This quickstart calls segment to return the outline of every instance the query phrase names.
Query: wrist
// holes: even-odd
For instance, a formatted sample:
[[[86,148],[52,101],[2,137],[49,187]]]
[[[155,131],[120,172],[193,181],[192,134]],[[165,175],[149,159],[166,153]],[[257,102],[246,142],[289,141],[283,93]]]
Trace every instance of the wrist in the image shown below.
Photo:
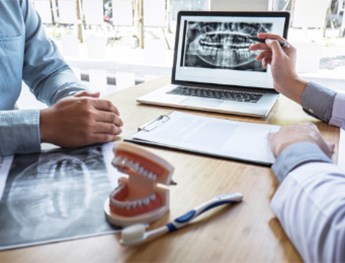
[[[298,142],[293,144],[292,144],[285,148],[277,157],[273,165],[272,164],[272,169],[280,183],[281,183],[288,174],[293,170],[303,164],[311,162],[323,162],[332,163],[331,159],[323,152],[317,144],[309,142]]]
[[[49,125],[47,121],[49,119],[48,117],[49,109],[43,109],[41,110],[40,111],[39,125],[40,133],[41,143],[46,142],[48,142],[48,137],[49,137],[48,133],[49,129],[47,128]]]
[[[308,82],[298,77],[296,77],[292,82],[290,87],[287,87],[291,90],[291,94],[290,99],[291,99],[299,104],[301,104],[301,99],[305,89],[308,84]]]
[[[308,83],[307,81],[303,80],[296,75],[297,76],[291,76],[287,78],[279,79],[279,81],[275,82],[274,85],[276,90],[283,95],[299,104],[301,104],[301,99],[305,89],[307,87]]]

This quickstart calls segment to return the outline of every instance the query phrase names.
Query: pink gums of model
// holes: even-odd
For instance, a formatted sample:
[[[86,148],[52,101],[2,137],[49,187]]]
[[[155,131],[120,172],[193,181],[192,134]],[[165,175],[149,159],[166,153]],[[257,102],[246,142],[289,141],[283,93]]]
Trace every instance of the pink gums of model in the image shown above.
[[[110,194],[106,202],[104,207],[107,218],[110,223],[119,226],[127,226],[136,223],[150,223],[158,219],[166,213],[169,209],[169,190],[167,187],[171,181],[174,168],[166,161],[160,157],[140,147],[129,143],[121,142],[116,144],[113,150],[115,156],[112,161],[112,165],[117,168],[120,172],[127,174],[129,176],[119,178],[118,185]]]

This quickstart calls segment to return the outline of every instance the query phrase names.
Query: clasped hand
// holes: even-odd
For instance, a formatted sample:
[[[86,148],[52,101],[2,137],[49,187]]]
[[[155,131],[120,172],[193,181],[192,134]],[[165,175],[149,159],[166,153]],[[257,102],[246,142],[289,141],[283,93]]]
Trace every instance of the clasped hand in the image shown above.
[[[334,151],[335,145],[331,143],[327,143],[322,137],[320,132],[316,126],[312,123],[301,123],[303,124],[298,124],[286,126],[281,128],[278,132],[274,133],[270,133],[268,139],[273,153],[276,157],[288,146],[295,143],[302,142],[308,142],[316,144],[328,157],[331,157]]]
[[[73,96],[62,99],[49,108],[41,110],[40,115],[40,128],[41,142],[51,143],[66,148],[79,147],[98,143],[102,143],[112,141],[122,132],[121,127],[123,124],[118,110],[110,101],[99,98],[99,93],[91,93],[85,91],[77,93]]]

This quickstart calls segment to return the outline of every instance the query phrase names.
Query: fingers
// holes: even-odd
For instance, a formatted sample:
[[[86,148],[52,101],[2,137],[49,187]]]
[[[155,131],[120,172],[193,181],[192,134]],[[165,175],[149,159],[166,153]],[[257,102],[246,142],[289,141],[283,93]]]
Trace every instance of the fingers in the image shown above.
[[[264,51],[260,53],[256,58],[256,60],[260,60],[270,58],[272,58],[272,52],[270,51]]]
[[[279,130],[278,132],[270,132],[268,135],[268,141],[270,145],[273,155],[276,157],[280,154],[281,150],[280,148],[282,147],[279,141],[279,137],[277,139],[277,136],[279,136]]]
[[[279,57],[283,56],[284,52],[283,48],[280,45],[278,41],[269,39],[266,39],[265,43],[271,48],[272,52],[272,57],[281,56]]]
[[[76,93],[72,96],[77,97],[85,97],[83,96],[87,97],[98,98],[100,97],[100,92],[92,92],[94,93],[87,91],[81,91]]]
[[[112,141],[116,140],[118,135],[122,132],[121,128],[113,124],[109,123],[96,123],[94,127],[88,132],[87,136],[83,139],[81,143],[85,145],[88,145],[98,143],[103,143]]]
[[[270,58],[266,58],[262,60],[262,67],[264,68],[268,67],[266,66],[272,63],[272,59]]]
[[[250,51],[257,51],[261,50],[262,51],[256,58],[256,60],[262,60],[262,65],[264,68],[269,64],[271,64],[273,58],[276,60],[281,58],[281,57],[285,55],[285,50],[287,54],[291,54],[294,50],[292,47],[289,51],[289,48],[283,48],[279,42],[277,41],[282,41],[290,46],[286,40],[282,37],[278,35],[267,33],[259,33],[258,32],[257,37],[261,39],[265,39],[265,43],[256,43],[252,44],[249,48]]]
[[[278,35],[269,33],[259,33],[258,32],[257,37],[261,39],[265,39],[280,40],[285,41],[287,40],[282,37]]]
[[[321,135],[321,134],[316,125],[313,125],[311,129],[310,135],[314,141],[327,156],[330,157],[333,155],[335,146],[333,143],[326,142]]]
[[[118,110],[110,101],[102,99],[86,98],[82,98],[79,102],[79,104],[84,106],[86,112],[89,112],[89,118],[93,121],[103,123],[101,122],[108,123],[115,125],[119,127],[123,126],[123,122],[119,115],[120,115]]]
[[[103,111],[113,112],[117,115],[119,115],[119,111],[118,110],[110,101],[102,99],[96,99],[98,100],[93,100],[93,104],[96,109]]]
[[[55,144],[60,146],[69,148],[74,147],[79,147],[99,143],[113,141],[122,131],[121,127],[123,123],[120,117],[117,109],[110,101],[87,97],[79,93],[80,97],[71,96],[60,100],[50,108],[40,111],[40,131],[41,141]]]
[[[304,124],[288,125],[290,126],[281,127],[279,131],[268,134],[268,141],[271,147],[271,149],[274,155],[277,156],[288,146],[300,142],[308,142],[316,144],[328,157],[331,157],[334,151],[334,144],[329,143],[324,140],[320,132],[315,124],[311,123],[302,123]]]
[[[260,42],[252,44],[249,46],[249,50],[251,51],[264,50],[270,50],[270,48],[264,43],[258,43]]]
[[[93,134],[102,134],[115,135],[113,136],[119,135],[122,131],[120,127],[111,123],[98,123],[100,122],[96,123],[94,128],[93,129]]]
[[[120,127],[123,126],[123,122],[119,115],[119,111],[118,110],[110,101],[101,99],[96,99],[98,100],[93,100],[92,102],[96,110],[96,116],[95,120],[99,122],[102,122],[111,123],[115,125]]]
[[[93,135],[89,137],[89,141],[87,142],[85,141],[84,145],[89,145],[93,144],[104,143],[108,142],[115,141],[117,137],[117,135],[108,134],[104,134],[100,133],[101,134],[93,134]]]
[[[272,58],[272,52],[270,51],[264,51],[260,53],[256,58],[257,61],[262,60],[262,67],[265,68],[266,68],[268,64],[271,64]]]
[[[95,120],[98,122],[110,123],[115,125],[119,127],[123,126],[123,122],[121,118],[117,115],[111,112],[107,112],[101,111],[96,113],[97,117],[96,115]]]
[[[119,111],[110,101],[101,99],[93,100],[92,99],[92,103],[96,110],[96,115],[94,118],[95,122],[95,126],[92,132],[98,136],[96,140],[103,140],[105,134],[106,135],[115,136],[121,133],[122,131],[120,127],[123,126],[123,122],[119,115]]]

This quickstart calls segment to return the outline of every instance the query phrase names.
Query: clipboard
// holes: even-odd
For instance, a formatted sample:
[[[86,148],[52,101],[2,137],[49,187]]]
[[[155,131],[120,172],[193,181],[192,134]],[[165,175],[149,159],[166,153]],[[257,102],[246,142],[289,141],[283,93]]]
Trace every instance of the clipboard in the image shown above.
[[[149,122],[139,127],[136,133],[123,139],[126,141],[141,144],[161,147],[204,155],[240,161],[269,166],[273,163],[275,159],[269,145],[267,137],[269,133],[279,130],[280,126],[274,125],[235,121],[220,118],[210,117],[176,111],[173,111],[166,115],[161,115]]]

